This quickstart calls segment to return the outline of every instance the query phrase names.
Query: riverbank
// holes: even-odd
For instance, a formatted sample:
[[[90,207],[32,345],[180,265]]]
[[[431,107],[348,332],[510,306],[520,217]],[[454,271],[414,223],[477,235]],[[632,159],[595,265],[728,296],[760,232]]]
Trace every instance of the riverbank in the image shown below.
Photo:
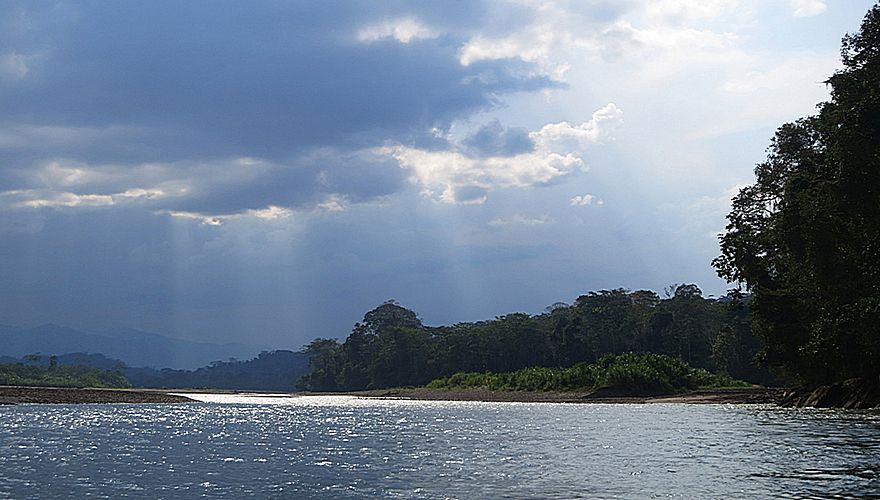
[[[366,398],[443,401],[526,402],[582,404],[657,404],[664,403],[687,404],[781,404],[785,393],[782,389],[754,388],[705,390],[673,395],[641,396],[628,396],[603,392],[588,392],[496,391],[485,389],[431,389],[422,387],[385,389],[339,393],[294,393],[285,395],[295,397],[299,395],[317,396],[326,395],[346,395]],[[190,403],[197,401],[178,394],[189,392],[184,389],[175,389],[173,395],[163,390],[141,389],[97,389],[0,386],[0,404],[45,403],[50,404],[105,403]],[[251,392],[212,390],[201,389],[189,391],[214,393],[247,394]]]
[[[177,395],[172,395],[160,390],[138,389],[113,389],[79,388],[31,387],[9,386],[0,386],[0,404],[15,404],[32,403],[55,404],[98,403],[189,403],[194,402],[192,399]]]
[[[805,407],[855,409],[869,409],[880,408],[880,380],[869,380],[857,378],[847,380],[829,385],[820,386],[812,389],[795,389],[786,392],[781,403],[786,406]]]
[[[400,388],[349,392],[343,394],[369,398],[446,401],[523,402],[573,403],[582,404],[649,404],[668,403],[691,404],[777,404],[781,402],[784,390],[774,388],[744,388],[697,391],[673,395],[651,396],[628,396],[599,392],[496,391],[481,388],[464,389]]]

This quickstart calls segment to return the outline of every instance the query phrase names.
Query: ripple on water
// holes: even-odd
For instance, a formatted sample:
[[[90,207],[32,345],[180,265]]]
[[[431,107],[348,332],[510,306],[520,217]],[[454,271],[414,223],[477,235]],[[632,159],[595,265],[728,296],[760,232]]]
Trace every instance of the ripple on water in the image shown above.
[[[297,397],[198,395],[206,403],[185,405],[26,405],[0,408],[0,498],[84,496],[162,498],[197,496],[238,498],[256,496],[363,498],[367,497],[420,498],[531,497],[551,498],[676,496],[684,498],[862,496],[880,492],[880,418],[877,413],[779,409],[759,406],[601,405],[400,401],[334,397]]]

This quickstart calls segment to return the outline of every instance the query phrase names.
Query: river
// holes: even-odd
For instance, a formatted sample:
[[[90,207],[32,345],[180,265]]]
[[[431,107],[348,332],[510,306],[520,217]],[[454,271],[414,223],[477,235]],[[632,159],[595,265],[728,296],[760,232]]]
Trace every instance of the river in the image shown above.
[[[343,396],[269,397],[198,395],[203,403],[176,405],[28,405],[0,407],[0,498],[188,498],[192,497],[325,498],[752,498],[856,497],[880,494],[880,412],[776,408],[769,406],[656,404],[636,405],[443,402],[364,399]]]

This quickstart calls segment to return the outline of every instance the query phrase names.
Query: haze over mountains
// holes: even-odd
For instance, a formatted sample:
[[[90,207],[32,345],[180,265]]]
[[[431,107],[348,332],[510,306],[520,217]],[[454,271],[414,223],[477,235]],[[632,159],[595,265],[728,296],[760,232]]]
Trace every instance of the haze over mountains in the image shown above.
[[[230,358],[251,359],[268,348],[264,346],[236,343],[220,344],[183,340],[131,329],[125,329],[103,332],[88,332],[53,324],[45,324],[31,328],[0,325],[0,355],[19,357],[33,353],[40,353],[44,355],[59,355],[69,353],[98,353],[121,360],[130,367],[145,367],[187,369],[202,367],[214,361],[224,361]]]

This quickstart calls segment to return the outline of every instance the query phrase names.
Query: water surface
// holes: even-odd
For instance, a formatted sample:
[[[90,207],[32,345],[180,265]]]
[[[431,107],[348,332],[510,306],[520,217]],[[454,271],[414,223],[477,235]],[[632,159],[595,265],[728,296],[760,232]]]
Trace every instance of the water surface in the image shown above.
[[[0,408],[0,498],[96,497],[177,498],[201,497],[354,498],[609,498],[854,497],[880,494],[880,413],[727,405],[567,405],[563,404],[402,401],[323,396],[287,398],[202,395],[203,403],[184,405],[20,405]]]

